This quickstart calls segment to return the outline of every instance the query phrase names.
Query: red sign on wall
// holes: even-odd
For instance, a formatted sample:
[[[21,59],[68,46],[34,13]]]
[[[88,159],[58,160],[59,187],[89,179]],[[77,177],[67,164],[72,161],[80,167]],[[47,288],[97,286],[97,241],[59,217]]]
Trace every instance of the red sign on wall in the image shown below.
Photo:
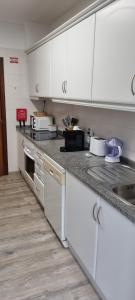
[[[16,120],[19,121],[26,121],[27,119],[27,109],[25,108],[18,108],[20,109],[16,109]]]
[[[17,57],[10,57],[10,63],[18,64],[19,62],[19,58]]]

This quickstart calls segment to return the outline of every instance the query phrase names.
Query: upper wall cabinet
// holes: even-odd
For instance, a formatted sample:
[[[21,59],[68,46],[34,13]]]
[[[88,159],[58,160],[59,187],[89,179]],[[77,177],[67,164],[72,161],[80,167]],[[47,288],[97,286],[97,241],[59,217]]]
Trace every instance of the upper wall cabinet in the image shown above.
[[[38,53],[38,49],[28,55],[28,67],[29,83],[29,95],[32,96],[38,96],[38,81],[39,83],[37,68],[38,70],[38,57],[39,57]]]
[[[94,36],[95,20],[95,15],[93,15],[79,23],[71,28],[60,35],[53,40],[53,54],[52,63],[53,69],[52,73],[53,73],[52,81],[53,87],[52,91],[53,97],[58,98],[63,98],[81,100],[91,100],[92,71],[93,67]]]
[[[94,40],[95,19],[95,15],[91,16],[70,29],[67,33],[68,33],[67,61],[67,96],[72,99],[91,100],[92,79],[93,65]]]
[[[65,98],[66,96],[65,88],[66,80],[66,66],[67,48],[67,32],[64,32],[52,40],[52,96],[58,98]]]
[[[39,97],[50,97],[51,72],[51,41],[45,44],[34,51],[28,55],[28,59],[29,77],[29,86],[30,96]]]
[[[122,0],[120,1],[116,1],[112,4],[103,9],[96,14],[96,24],[95,45],[94,66],[93,89],[92,97],[94,101],[112,102],[116,103],[131,104],[135,104],[135,41],[134,37],[135,31],[135,0]]]

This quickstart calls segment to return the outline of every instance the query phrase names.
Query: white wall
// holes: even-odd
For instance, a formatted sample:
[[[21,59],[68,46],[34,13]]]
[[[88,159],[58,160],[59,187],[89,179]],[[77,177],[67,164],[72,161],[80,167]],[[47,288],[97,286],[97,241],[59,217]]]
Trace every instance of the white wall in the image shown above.
[[[23,24],[18,24],[18,25],[11,23],[13,24],[2,22],[0,22],[0,48],[2,48],[25,49],[26,47],[26,42],[24,26]]]
[[[27,49],[34,45],[34,43],[35,43],[39,40],[45,37],[45,34],[46,36],[49,30],[49,27],[44,24],[30,23],[26,23],[24,24],[25,28],[26,43],[26,47]]]
[[[28,109],[28,124],[29,122],[29,115],[34,111],[40,108],[40,104],[44,103],[33,103],[29,100],[28,81],[28,72],[27,68],[26,55],[24,50],[29,47],[35,42],[43,37],[45,31],[46,35],[47,29],[46,25],[32,23],[26,24],[15,24],[11,23],[0,22],[0,57],[4,57],[4,68],[5,86],[6,108],[7,130],[8,161],[9,172],[18,170],[17,163],[17,150],[16,127],[16,108],[20,108],[23,107]],[[10,57],[19,57],[19,64],[10,64]]]
[[[7,130],[7,138],[8,154],[8,158],[9,172],[18,170],[17,163],[17,150],[16,127],[16,108],[28,108],[28,124],[29,122],[29,116],[32,112],[36,110],[36,108],[33,103],[29,100],[28,83],[28,76],[26,60],[26,55],[23,50],[18,50],[4,49],[0,48],[0,57],[4,57],[4,66],[5,88],[5,94],[6,108]],[[17,57],[19,58],[19,64],[10,64],[10,56]]]
[[[17,49],[25,50],[30,47],[36,42],[45,36],[48,32],[48,26],[47,26],[44,24],[31,23],[19,24],[10,23],[4,22],[0,22],[0,48],[4,48]]]
[[[103,109],[92,108],[77,106],[62,104],[57,104],[49,102],[48,101],[47,108],[48,113],[52,113],[55,117],[57,123],[60,127],[63,126],[62,121],[63,117],[69,114],[79,119],[79,123],[82,128],[89,128],[89,127],[93,129],[95,134],[106,138],[107,137],[115,136],[120,138],[124,142],[123,151],[123,156],[135,161],[135,112],[126,112]]]

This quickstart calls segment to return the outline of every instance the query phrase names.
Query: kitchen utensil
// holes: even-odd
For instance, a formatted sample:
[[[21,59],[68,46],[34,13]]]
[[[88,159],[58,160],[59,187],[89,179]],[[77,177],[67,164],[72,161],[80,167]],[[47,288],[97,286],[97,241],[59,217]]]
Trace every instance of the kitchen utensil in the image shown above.
[[[76,126],[78,124],[79,120],[76,118],[72,118],[71,121],[72,126]]]

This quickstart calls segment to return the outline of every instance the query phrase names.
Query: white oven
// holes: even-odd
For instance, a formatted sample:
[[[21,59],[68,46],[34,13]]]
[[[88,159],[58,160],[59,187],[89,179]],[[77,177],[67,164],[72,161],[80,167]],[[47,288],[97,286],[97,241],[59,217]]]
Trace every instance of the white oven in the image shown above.
[[[24,175],[26,180],[33,190],[34,190],[34,180],[35,164],[34,155],[34,151],[33,147],[29,147],[31,146],[26,144],[24,150],[24,158],[25,168]]]
[[[39,150],[37,149],[35,152],[34,159],[35,157],[35,165],[34,182],[34,190],[35,194],[39,201],[42,207],[44,208],[44,176],[43,159],[43,153]]]

